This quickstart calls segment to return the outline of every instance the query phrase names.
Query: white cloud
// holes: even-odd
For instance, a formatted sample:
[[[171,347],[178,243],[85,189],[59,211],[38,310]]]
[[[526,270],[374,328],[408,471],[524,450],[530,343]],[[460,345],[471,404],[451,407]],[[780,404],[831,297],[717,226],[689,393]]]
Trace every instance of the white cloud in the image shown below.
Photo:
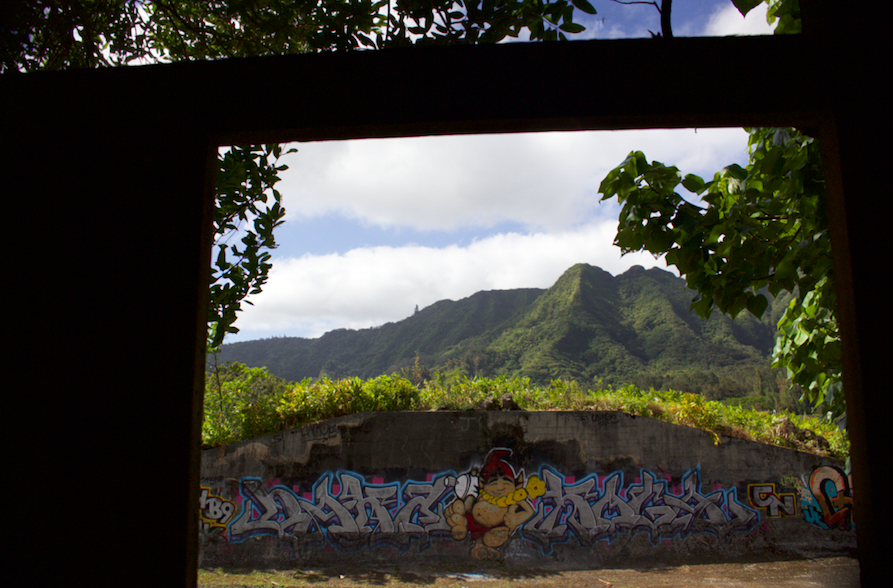
[[[262,293],[251,298],[255,306],[245,306],[237,324],[242,332],[228,341],[256,338],[260,332],[316,337],[333,328],[364,328],[404,319],[411,314],[417,304],[421,309],[441,299],[462,299],[482,290],[530,287],[548,288],[573,264],[583,262],[598,266],[613,274],[621,273],[633,264],[664,267],[663,261],[646,254],[631,254],[621,259],[619,250],[612,245],[617,223],[613,221],[599,221],[574,230],[557,233],[499,234],[475,242],[466,247],[431,248],[417,245],[355,249],[343,254],[307,255],[299,258],[275,259],[270,278]]]
[[[761,3],[750,11],[744,18],[733,4],[728,3],[715,10],[708,21],[703,34],[709,36],[754,35],[769,35],[773,33],[774,26],[768,24],[766,17],[768,8],[765,3]]]
[[[599,197],[597,187],[606,174],[633,150],[643,150],[649,158],[677,165],[685,172],[707,174],[743,157],[746,134],[740,129],[703,129],[670,132],[663,130],[429,137],[298,144],[299,152],[286,160],[290,168],[280,185],[290,217],[312,218],[334,213],[382,227],[411,227],[421,230],[447,230],[471,226],[487,227],[503,221],[517,222],[531,230],[563,230],[591,217]]]
[[[291,218],[311,218],[333,213],[381,227],[411,227],[420,231],[489,226],[504,220],[518,222],[523,233],[489,234],[484,228],[479,238],[466,246],[426,246],[423,233],[412,233],[421,245],[386,241],[390,246],[356,248],[338,253],[275,258],[271,276],[262,293],[251,298],[254,306],[244,306],[236,325],[242,331],[229,342],[278,334],[315,337],[335,328],[365,328],[407,318],[417,304],[423,308],[441,299],[462,299],[482,290],[551,286],[566,269],[580,261],[598,266],[616,275],[634,264],[665,267],[646,253],[622,257],[612,243],[616,230],[616,204],[599,205],[598,183],[632,150],[642,150],[649,159],[677,165],[683,172],[707,176],[731,162],[743,162],[746,133],[741,129],[668,130],[432,137],[404,140],[374,140],[300,144],[280,185]],[[292,227],[307,227],[306,223],[291,223]]]
[[[683,173],[695,173],[711,180],[713,172],[732,162],[745,163],[746,133],[741,129],[691,129],[431,137],[296,144],[300,152],[283,158],[290,167],[277,187],[283,194],[289,220],[340,216],[394,235],[404,226],[420,244],[401,244],[386,238],[375,242],[392,245],[358,248],[338,253],[275,258],[271,276],[262,293],[251,298],[235,324],[242,331],[227,342],[273,335],[316,337],[334,328],[365,328],[400,320],[439,300],[464,298],[482,290],[551,286],[566,269],[578,262],[590,263],[616,275],[635,265],[665,267],[646,253],[623,256],[612,244],[616,229],[616,205],[599,205],[598,183],[633,150],[642,150],[649,159],[677,165]],[[712,13],[702,35],[771,34],[764,4],[754,9],[745,20],[728,1]],[[618,12],[620,16],[594,22],[585,36],[606,38],[630,36],[622,27],[633,22],[639,29],[636,36],[649,36],[644,26],[657,18],[644,8],[640,13]],[[467,228],[480,228],[480,237],[469,245],[426,246],[425,231],[460,231],[467,236]],[[485,229],[503,222],[516,223],[523,232],[492,234]],[[286,222],[280,236],[291,227],[306,228],[308,223]]]

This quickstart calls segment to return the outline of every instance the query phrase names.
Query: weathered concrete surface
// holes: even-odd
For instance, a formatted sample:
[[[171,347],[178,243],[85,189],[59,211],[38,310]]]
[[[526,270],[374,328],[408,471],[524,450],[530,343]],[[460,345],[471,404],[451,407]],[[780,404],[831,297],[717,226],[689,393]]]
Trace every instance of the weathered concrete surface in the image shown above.
[[[636,561],[674,564],[766,558],[810,557],[850,553],[855,548],[849,481],[842,475],[840,462],[818,456],[734,438],[723,438],[718,446],[707,432],[617,412],[492,412],[370,413],[351,415],[202,453],[202,565],[275,567],[332,563],[348,556],[355,561],[390,563],[429,561],[501,562],[505,565],[571,569],[626,565]],[[513,481],[505,492],[484,484],[488,463],[511,472]],[[512,450],[497,460],[497,447]],[[460,516],[458,502],[469,505]]]

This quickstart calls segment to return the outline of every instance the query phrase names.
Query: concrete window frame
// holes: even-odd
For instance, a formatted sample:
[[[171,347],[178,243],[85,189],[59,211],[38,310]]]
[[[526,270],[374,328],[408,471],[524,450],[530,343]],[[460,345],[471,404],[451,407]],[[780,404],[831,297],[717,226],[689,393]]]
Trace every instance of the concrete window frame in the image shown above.
[[[97,580],[139,569],[126,580],[134,585],[196,585],[198,469],[206,303],[216,149],[225,144],[528,131],[735,126],[794,126],[810,129],[822,142],[827,175],[842,333],[862,583],[868,585],[882,577],[890,544],[881,520],[857,514],[877,512],[886,497],[882,391],[886,321],[875,318],[886,300],[873,277],[886,226],[860,176],[866,170],[885,170],[878,143],[890,124],[878,123],[880,79],[864,55],[881,55],[875,41],[862,35],[857,15],[831,14],[828,1],[804,2],[804,34],[790,37],[605,41],[438,48],[261,58],[116,69],[4,75],[0,81],[3,192],[10,204],[9,267],[17,303],[9,336],[18,343],[9,363],[18,367],[13,389],[24,390],[21,430],[45,432],[15,456],[13,471],[31,472],[49,456],[56,467],[44,474],[58,515],[49,518],[77,531],[77,540],[68,542],[59,569]],[[692,71],[728,71],[732,90],[701,85]],[[760,84],[735,82],[750,76],[739,64],[785,64],[760,70]],[[31,506],[48,498],[25,488],[20,499]],[[56,351],[47,370],[48,340]]]

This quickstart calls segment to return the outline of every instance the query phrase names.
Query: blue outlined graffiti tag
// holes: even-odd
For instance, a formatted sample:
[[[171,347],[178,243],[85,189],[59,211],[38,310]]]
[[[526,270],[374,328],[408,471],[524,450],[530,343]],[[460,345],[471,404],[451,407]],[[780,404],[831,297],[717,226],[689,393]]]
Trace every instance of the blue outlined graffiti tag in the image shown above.
[[[337,474],[326,474],[318,480],[309,499],[297,495],[292,489],[279,485],[267,489],[260,478],[244,478],[239,482],[243,505],[241,516],[230,525],[230,541],[238,543],[252,536],[273,535],[280,539],[298,540],[303,546],[321,546],[328,543],[346,550],[389,544],[406,551],[415,539],[422,550],[428,547],[432,535],[448,535],[450,531],[443,518],[443,499],[451,492],[456,480],[453,473],[440,474],[429,482],[415,482],[379,484],[367,484],[361,476],[344,472]]]
[[[735,532],[751,530],[759,520],[758,513],[738,501],[736,488],[726,490],[718,489],[703,495],[700,488],[700,473],[698,469],[691,470],[682,479],[679,491],[675,494],[668,491],[666,480],[660,480],[650,471],[641,469],[640,481],[624,486],[622,472],[615,472],[603,479],[592,475],[569,485],[563,475],[543,466],[540,477],[546,482],[546,494],[538,501],[536,514],[523,526],[523,536],[540,546],[544,554],[549,553],[555,543],[565,543],[572,537],[584,547],[601,540],[613,541],[620,534],[647,533],[653,545],[664,539],[683,538],[692,533],[710,533],[723,540]]]
[[[261,478],[247,477],[240,480],[241,512],[229,525],[229,542],[240,543],[251,537],[272,536],[293,548],[333,546],[346,551],[390,545],[406,552],[415,543],[421,551],[428,547],[433,537],[451,537],[451,530],[444,515],[445,507],[455,499],[456,473],[449,471],[434,476],[427,482],[367,483],[362,476],[350,472],[328,473],[320,477],[310,492],[300,495],[293,489],[279,484],[267,485]],[[621,534],[647,533],[653,545],[668,539],[682,539],[693,533],[709,533],[723,540],[734,532],[751,531],[759,520],[759,513],[738,501],[736,488],[702,492],[699,468],[690,470],[673,489],[668,482],[643,468],[634,483],[625,484],[622,471],[601,477],[592,474],[578,481],[567,478],[548,466],[541,466],[538,472],[546,491],[537,498],[530,497],[536,512],[519,529],[523,537],[548,554],[554,544],[567,542],[572,538],[585,547],[602,540],[611,542]]]

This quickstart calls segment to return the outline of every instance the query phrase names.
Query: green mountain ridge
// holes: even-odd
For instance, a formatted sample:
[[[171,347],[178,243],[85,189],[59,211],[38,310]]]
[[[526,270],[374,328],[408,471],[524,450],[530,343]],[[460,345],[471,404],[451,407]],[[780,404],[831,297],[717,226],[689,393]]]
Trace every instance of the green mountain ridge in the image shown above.
[[[447,371],[458,368],[469,375],[493,376],[499,374],[526,376],[539,385],[560,378],[576,380],[582,384],[597,383],[665,387],[685,381],[689,390],[717,397],[764,393],[767,386],[778,392],[779,377],[769,369],[769,359],[775,336],[775,324],[786,306],[786,297],[775,298],[761,320],[743,311],[735,320],[715,312],[707,321],[688,309],[695,292],[688,290],[684,280],[662,269],[635,266],[616,277],[597,267],[579,263],[566,271],[551,288],[483,291],[458,301],[442,300],[401,321],[361,330],[338,329],[315,339],[285,337],[228,344],[221,348],[218,361],[237,361],[253,367],[267,367],[272,374],[294,381],[326,375],[333,378],[353,376],[368,378],[399,371],[414,364],[417,353],[421,365],[431,370]]]

